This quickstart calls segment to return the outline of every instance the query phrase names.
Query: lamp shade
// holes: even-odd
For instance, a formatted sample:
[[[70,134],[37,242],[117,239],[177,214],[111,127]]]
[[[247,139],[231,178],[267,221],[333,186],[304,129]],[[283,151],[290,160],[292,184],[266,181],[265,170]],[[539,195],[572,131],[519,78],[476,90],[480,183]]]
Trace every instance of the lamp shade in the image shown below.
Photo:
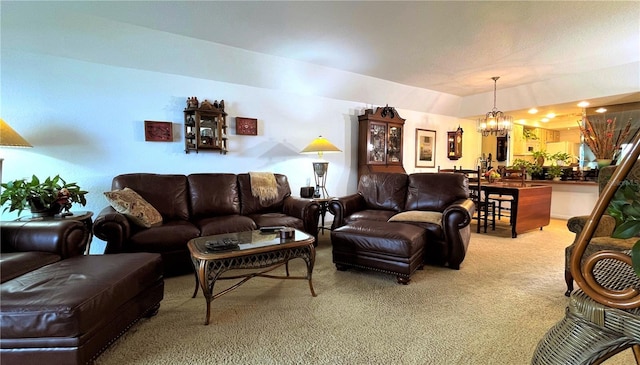
[[[28,142],[19,134],[13,129],[0,117],[0,146],[15,147],[32,147],[32,145]]]
[[[315,139],[299,153],[316,153],[316,151],[321,159],[324,152],[343,152],[339,148],[334,145],[325,138],[321,136]]]

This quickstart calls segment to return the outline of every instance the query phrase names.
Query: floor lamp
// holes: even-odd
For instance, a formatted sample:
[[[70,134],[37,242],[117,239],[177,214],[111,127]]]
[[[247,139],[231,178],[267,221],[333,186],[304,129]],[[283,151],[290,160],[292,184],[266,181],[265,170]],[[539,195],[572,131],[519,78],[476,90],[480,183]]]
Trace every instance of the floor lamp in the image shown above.
[[[0,117],[0,147],[32,147],[32,145],[28,142],[19,134],[13,129]],[[2,164],[4,158],[0,157],[0,182],[2,182]]]
[[[313,162],[313,166],[316,186],[314,194],[314,198],[320,198],[322,193],[322,198],[327,199],[329,195],[326,189],[326,181],[328,166],[328,162],[322,161],[324,152],[342,152],[342,151],[326,139],[321,136],[315,139],[299,153],[318,153],[318,156],[321,161],[317,162]]]

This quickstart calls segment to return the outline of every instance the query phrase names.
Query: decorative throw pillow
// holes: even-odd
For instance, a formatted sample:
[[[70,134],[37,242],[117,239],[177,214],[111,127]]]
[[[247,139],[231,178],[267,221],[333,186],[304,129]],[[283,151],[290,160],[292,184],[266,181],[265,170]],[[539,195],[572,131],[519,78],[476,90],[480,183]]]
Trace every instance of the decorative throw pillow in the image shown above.
[[[390,222],[394,221],[399,222],[423,222],[436,224],[440,225],[442,220],[442,213],[438,212],[426,211],[407,211],[396,214],[387,220]]]
[[[125,215],[127,217],[134,223],[140,226],[148,228],[154,226],[162,224],[162,216],[156,209],[133,190],[125,187],[124,189],[107,192],[103,193],[110,205],[118,212]]]

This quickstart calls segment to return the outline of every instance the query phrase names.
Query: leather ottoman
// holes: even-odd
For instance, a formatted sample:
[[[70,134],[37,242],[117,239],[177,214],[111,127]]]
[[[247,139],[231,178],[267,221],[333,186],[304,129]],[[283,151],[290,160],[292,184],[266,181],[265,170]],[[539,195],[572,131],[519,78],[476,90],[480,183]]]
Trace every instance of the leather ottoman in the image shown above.
[[[83,364],[91,362],[116,339],[141,317],[155,314],[163,297],[164,287],[162,261],[160,255],[149,253],[131,253],[104,255],[76,256],[43,266],[2,284],[0,293],[2,300],[0,307],[0,355],[3,364]]]
[[[356,267],[396,275],[398,283],[408,284],[411,276],[416,270],[423,268],[426,231],[422,228],[412,224],[393,222],[369,221],[363,221],[354,222],[336,229],[331,234],[333,261],[338,270],[345,270],[350,267]]]

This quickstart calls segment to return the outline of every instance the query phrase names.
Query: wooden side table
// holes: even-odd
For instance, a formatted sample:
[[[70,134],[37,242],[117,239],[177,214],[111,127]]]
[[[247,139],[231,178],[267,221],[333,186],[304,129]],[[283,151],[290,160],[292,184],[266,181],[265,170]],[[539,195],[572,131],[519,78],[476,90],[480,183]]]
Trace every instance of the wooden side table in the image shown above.
[[[85,251],[85,255],[89,255],[92,238],[92,227],[93,223],[92,220],[93,212],[89,211],[79,211],[73,212],[72,210],[71,215],[64,215],[58,214],[53,216],[39,217],[33,217],[27,216],[16,219],[18,221],[51,221],[74,220],[79,221],[83,223],[85,227],[85,239],[87,243]]]
[[[329,228],[325,227],[325,217],[328,210],[328,204],[331,199],[334,199],[331,197],[327,198],[313,198],[312,200],[318,203],[320,207],[320,224],[318,229],[324,236],[324,231],[327,230],[332,230]]]

